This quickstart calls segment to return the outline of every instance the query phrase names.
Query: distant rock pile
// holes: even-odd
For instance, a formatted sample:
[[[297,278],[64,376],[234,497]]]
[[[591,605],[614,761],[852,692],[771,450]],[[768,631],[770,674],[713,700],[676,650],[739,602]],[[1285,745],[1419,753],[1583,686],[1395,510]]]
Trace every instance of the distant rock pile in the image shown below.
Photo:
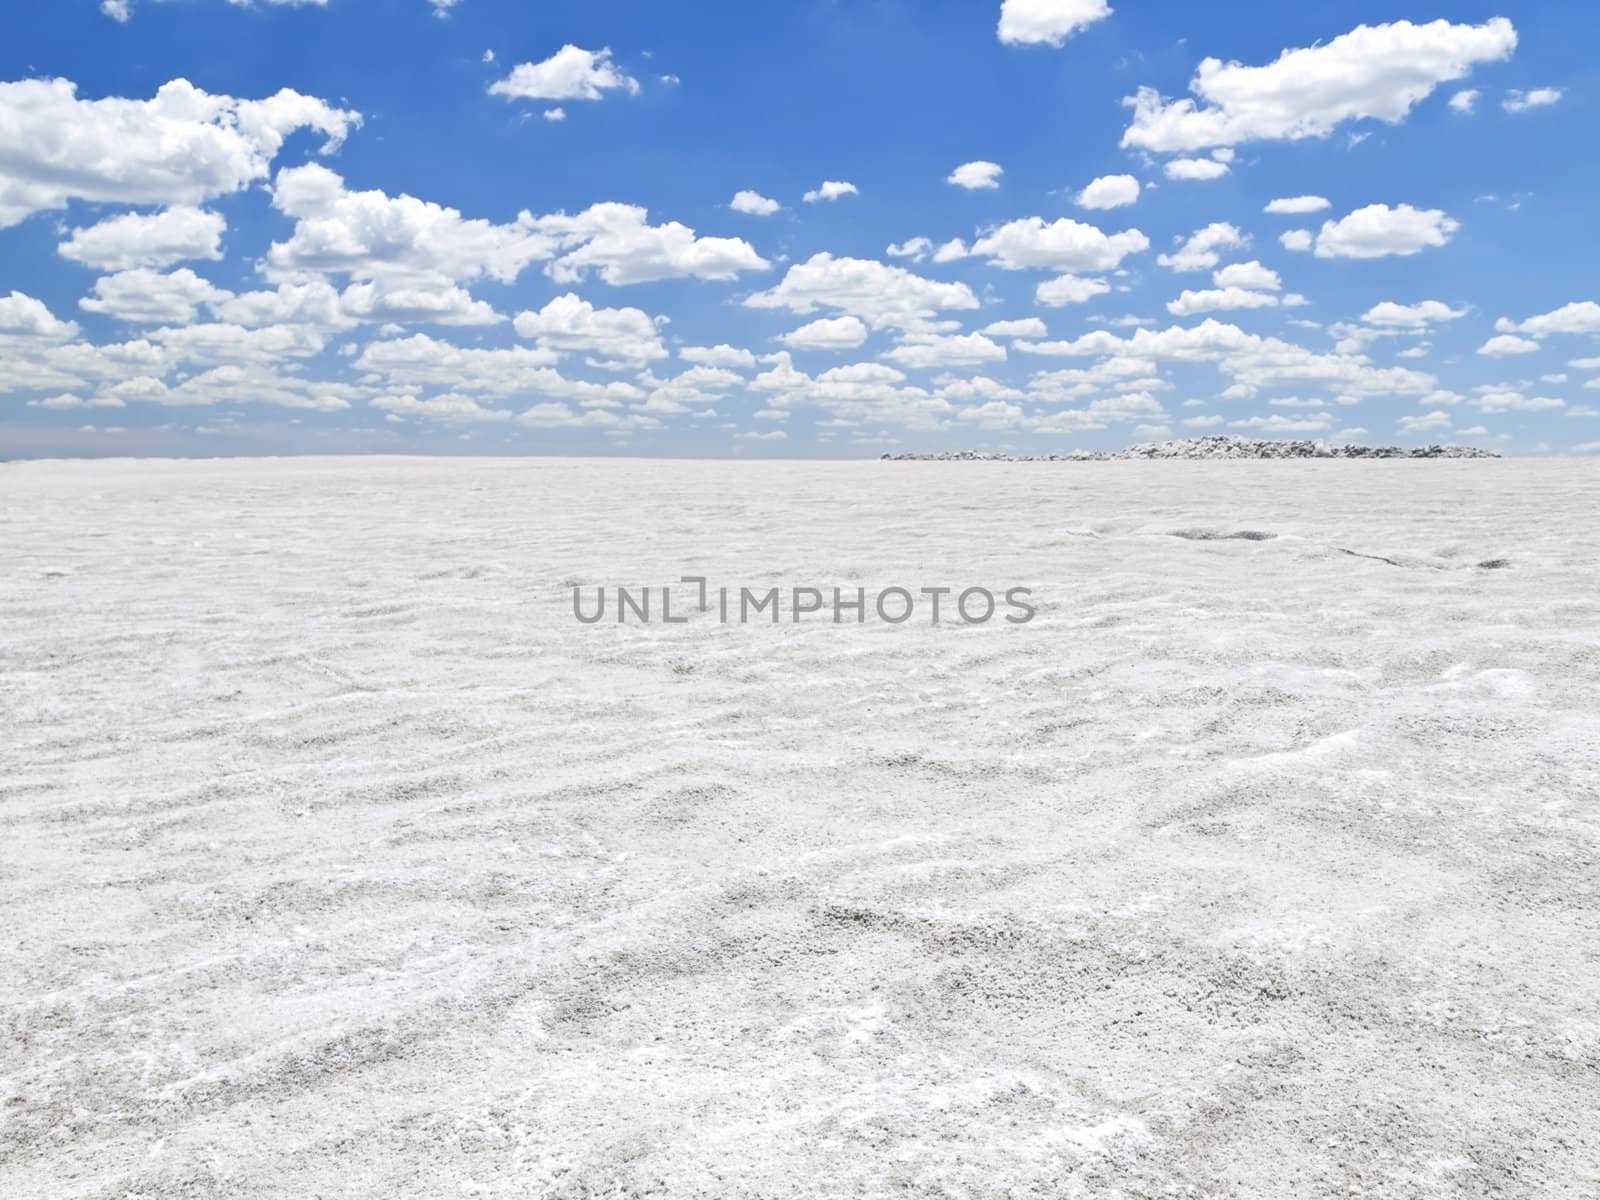
[[[1454,459],[1500,458],[1495,452],[1472,447],[1433,445],[1418,447],[1376,447],[1306,440],[1290,441],[1266,440],[1214,435],[1195,438],[1137,444],[1118,451],[1075,451],[1063,454],[1039,455],[1017,455],[968,451],[922,453],[882,454],[881,461],[1116,461],[1150,459],[1214,460],[1219,459]]]

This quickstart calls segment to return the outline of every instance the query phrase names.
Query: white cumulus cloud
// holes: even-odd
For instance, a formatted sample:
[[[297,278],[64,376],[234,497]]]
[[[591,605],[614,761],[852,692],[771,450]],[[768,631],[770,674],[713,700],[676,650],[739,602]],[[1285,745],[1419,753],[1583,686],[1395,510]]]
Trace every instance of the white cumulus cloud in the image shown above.
[[[749,369],[757,365],[756,356],[749,350],[723,343],[714,346],[685,346],[678,349],[679,357],[691,363],[725,369]]]
[[[407,195],[391,196],[379,190],[347,191],[340,176],[317,163],[278,172],[273,191],[274,207],[297,221],[289,239],[273,244],[266,255],[269,278],[290,278],[331,272],[365,280],[382,275],[421,275],[463,282],[486,276],[511,283],[529,264],[552,256],[558,240],[531,228],[531,220],[500,224],[464,217],[459,211]]]
[[[120,23],[127,23],[134,13],[134,0],[101,0],[100,11],[105,15]],[[272,7],[326,7],[329,0],[260,0]],[[229,5],[239,8],[251,8],[257,0],[226,0]],[[446,6],[461,2],[459,0],[431,0],[436,6],[442,4]]]
[[[1579,334],[1600,335],[1600,305],[1592,301],[1570,303],[1551,312],[1534,316],[1518,324],[1503,320],[1496,325],[1499,332],[1522,332],[1538,338],[1553,334]]]
[[[965,163],[955,168],[947,178],[948,183],[969,190],[997,189],[1004,168],[993,162],[979,160]]]
[[[1501,103],[1504,111],[1515,114],[1526,112],[1536,108],[1547,107],[1558,103],[1564,95],[1564,89],[1551,87],[1543,87],[1525,91],[1521,90],[1509,90]]]
[[[1216,271],[1213,276],[1214,283],[1220,288],[1236,287],[1255,290],[1274,291],[1281,290],[1281,279],[1278,273],[1257,261],[1253,260],[1248,262],[1232,264]]]
[[[1084,303],[1093,298],[1110,292],[1110,285],[1103,280],[1094,278],[1086,278],[1070,274],[1064,274],[1054,279],[1038,284],[1035,293],[1036,302],[1047,307],[1063,307],[1073,304]]]
[[[1315,253],[1318,258],[1371,258],[1414,255],[1425,249],[1445,246],[1459,229],[1459,222],[1439,210],[1420,210],[1406,204],[1392,207],[1384,204],[1372,204],[1351,213],[1340,220],[1325,222],[1316,237]]]
[[[511,410],[491,408],[471,397],[448,393],[428,399],[421,399],[412,394],[399,393],[376,397],[368,402],[370,407],[395,415],[451,424],[511,421],[515,415]]]
[[[607,283],[618,286],[671,278],[696,278],[706,280],[732,280],[743,272],[764,270],[770,265],[743,239],[697,235],[693,229],[675,221],[651,226],[647,210],[639,206],[609,202],[594,205],[573,217],[562,213],[532,219],[533,230],[557,237],[564,251],[551,265],[548,273],[559,282],[573,282],[593,272]]]
[[[805,192],[802,198],[805,203],[816,203],[820,201],[833,201],[848,196],[860,195],[859,190],[852,182],[828,180],[822,183],[818,188]]]
[[[1164,166],[1164,174],[1169,179],[1181,181],[1212,181],[1230,173],[1230,166],[1225,162],[1208,158],[1176,158],[1168,161]]]
[[[778,202],[755,191],[746,189],[736,192],[729,206],[733,211],[749,215],[762,216],[774,215],[782,207]]]
[[[965,283],[932,281],[898,267],[871,260],[835,256],[822,251],[803,263],[793,264],[777,286],[749,297],[743,303],[751,308],[782,309],[804,315],[826,307],[861,318],[874,328],[918,326],[945,310],[969,310],[979,308],[978,298]]]
[[[135,205],[193,205],[241,190],[266,175],[289,134],[306,127],[325,135],[324,154],[337,149],[361,116],[287,89],[260,101],[206,93],[181,78],[162,86],[151,100],[78,99],[76,85],[62,78],[0,83],[0,228],[16,224],[35,212],[64,208],[69,200]]]
[[[1179,297],[1167,305],[1167,311],[1176,316],[1190,316],[1206,312],[1269,307],[1277,307],[1280,303],[1280,298],[1272,293],[1235,286],[1228,286],[1215,289],[1183,291]]]
[[[1250,239],[1231,223],[1215,222],[1195,232],[1173,253],[1158,256],[1158,264],[1172,270],[1182,272],[1213,269],[1219,264],[1222,252],[1242,248],[1248,245]]]
[[[7,296],[0,297],[0,337],[28,338],[49,341],[64,341],[76,336],[78,329],[74,323],[57,319],[43,302],[22,292],[14,290]]]
[[[957,335],[917,334],[907,334],[898,345],[884,354],[884,358],[909,369],[970,366],[1007,359],[1006,348],[981,333]]]
[[[866,325],[854,315],[834,318],[820,318],[781,336],[778,340],[787,347],[798,350],[839,351],[858,348],[867,340],[868,332]]]
[[[999,40],[1006,44],[1041,44],[1059,47],[1073,34],[1110,16],[1112,11],[1106,0],[1003,0],[997,32]]]
[[[643,366],[654,360],[668,357],[654,320],[642,310],[635,308],[598,308],[574,294],[568,293],[550,300],[540,311],[524,311],[515,318],[514,327],[519,336],[535,341],[540,347],[560,353],[586,352],[607,363],[625,366]]]
[[[167,274],[140,268],[119,272],[96,281],[92,295],[80,301],[80,307],[87,311],[134,323],[180,325],[195,321],[199,304],[225,301],[232,294],[216,287],[185,267]]]
[[[519,215],[515,221],[501,224],[464,216],[457,210],[405,195],[393,197],[379,190],[349,192],[339,176],[318,164],[281,171],[274,186],[274,206],[297,220],[289,240],[272,245],[266,259],[270,278],[287,279],[312,274],[340,273],[361,280],[400,276],[467,282],[484,276],[512,283],[530,263],[548,260],[547,272],[559,283],[573,283],[592,273],[618,286],[669,278],[732,279],[742,272],[763,269],[768,265],[742,238],[700,237],[682,223],[650,224],[645,208],[612,202],[599,203],[577,214]]]
[[[586,50],[569,43],[543,62],[518,64],[507,77],[490,85],[490,93],[513,99],[530,99],[560,101],[595,101],[603,99],[607,93],[621,91],[631,95],[639,93],[641,85],[613,62],[610,49]]]
[[[983,328],[980,332],[990,337],[1005,337],[1039,339],[1048,337],[1048,329],[1041,319],[1034,317],[995,322]]]
[[[189,260],[219,260],[222,256],[221,240],[227,225],[222,215],[189,206],[175,206],[150,215],[130,213],[108,218],[88,228],[76,228],[57,249],[63,257],[101,270],[120,271],[138,267],[165,268]]]
[[[1147,87],[1127,101],[1135,115],[1121,142],[1124,146],[1161,153],[1178,153],[1257,140],[1287,140],[1327,136],[1341,123],[1365,118],[1397,123],[1440,85],[1465,77],[1479,64],[1506,60],[1517,46],[1517,35],[1511,21],[1497,16],[1480,25],[1454,24],[1442,19],[1421,25],[1406,21],[1357,28],[1316,46],[1284,50],[1272,63],[1258,67],[1206,58],[1189,86],[1195,98],[1169,100]]]
[[[1541,348],[1537,341],[1508,334],[1502,334],[1489,339],[1476,351],[1480,355],[1491,357],[1507,357],[1536,352]]]
[[[1331,203],[1327,198],[1316,195],[1300,195],[1300,196],[1277,198],[1269,202],[1264,208],[1264,213],[1278,215],[1296,215],[1313,213],[1323,211],[1331,207]]]
[[[914,261],[921,261],[929,256],[934,250],[934,243],[927,237],[917,236],[900,243],[891,243],[885,250],[886,256],[894,258],[905,258]]]
[[[1133,175],[1120,174],[1099,177],[1090,182],[1077,194],[1076,204],[1084,209],[1103,210],[1127,206],[1135,203],[1141,194],[1141,184]]]
[[[1406,329],[1423,329],[1435,324],[1459,319],[1467,315],[1470,310],[1466,308],[1454,309],[1444,302],[1433,300],[1426,300],[1410,305],[1389,301],[1382,302],[1368,309],[1361,318],[1363,323],[1368,325]]]
[[[340,298],[340,309],[346,317],[356,320],[384,324],[435,324],[457,326],[492,325],[505,320],[489,303],[475,299],[463,288],[439,281],[387,281],[356,283],[347,288]]]
[[[990,259],[992,264],[1006,270],[1045,268],[1071,273],[1114,269],[1129,255],[1145,251],[1150,246],[1147,237],[1136,229],[1108,235],[1095,226],[1065,218],[1048,223],[1036,216],[1012,221],[989,231],[973,242],[970,254]]]

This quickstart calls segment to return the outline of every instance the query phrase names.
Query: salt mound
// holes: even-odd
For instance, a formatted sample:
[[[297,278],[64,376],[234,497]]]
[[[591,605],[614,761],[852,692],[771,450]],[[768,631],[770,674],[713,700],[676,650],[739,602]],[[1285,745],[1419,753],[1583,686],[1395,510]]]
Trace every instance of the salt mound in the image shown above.
[[[1137,444],[1119,451],[1074,451],[1066,454],[1038,455],[1015,455],[967,451],[889,454],[879,456],[886,461],[1106,461],[1147,459],[1213,460],[1218,459],[1385,459],[1500,458],[1497,453],[1473,447],[1433,445],[1418,447],[1374,447],[1307,440],[1287,441],[1242,438],[1224,435]]]

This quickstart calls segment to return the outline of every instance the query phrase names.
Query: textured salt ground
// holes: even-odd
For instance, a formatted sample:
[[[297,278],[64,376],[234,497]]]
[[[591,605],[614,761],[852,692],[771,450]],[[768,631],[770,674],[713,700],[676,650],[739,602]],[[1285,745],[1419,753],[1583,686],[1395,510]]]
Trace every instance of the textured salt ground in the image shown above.
[[[1594,1197],[1600,1181],[1600,471],[1581,462],[962,464],[759,464],[378,459],[0,465],[0,1197],[114,1200],[249,1197]],[[732,584],[1035,587],[1040,617],[1028,626],[579,626],[563,583],[660,585],[689,572]]]

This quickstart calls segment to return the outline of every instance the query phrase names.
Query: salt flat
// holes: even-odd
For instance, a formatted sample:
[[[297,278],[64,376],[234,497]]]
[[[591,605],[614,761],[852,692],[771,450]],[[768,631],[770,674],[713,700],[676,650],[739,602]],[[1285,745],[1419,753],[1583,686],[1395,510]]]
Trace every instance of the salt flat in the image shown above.
[[[114,1200],[247,1197],[1593,1197],[1600,1180],[1600,469],[1579,461],[986,464],[304,459],[0,465],[0,1197]],[[734,586],[1032,586],[1032,623],[781,624],[578,624],[570,586],[669,584],[689,573]]]

